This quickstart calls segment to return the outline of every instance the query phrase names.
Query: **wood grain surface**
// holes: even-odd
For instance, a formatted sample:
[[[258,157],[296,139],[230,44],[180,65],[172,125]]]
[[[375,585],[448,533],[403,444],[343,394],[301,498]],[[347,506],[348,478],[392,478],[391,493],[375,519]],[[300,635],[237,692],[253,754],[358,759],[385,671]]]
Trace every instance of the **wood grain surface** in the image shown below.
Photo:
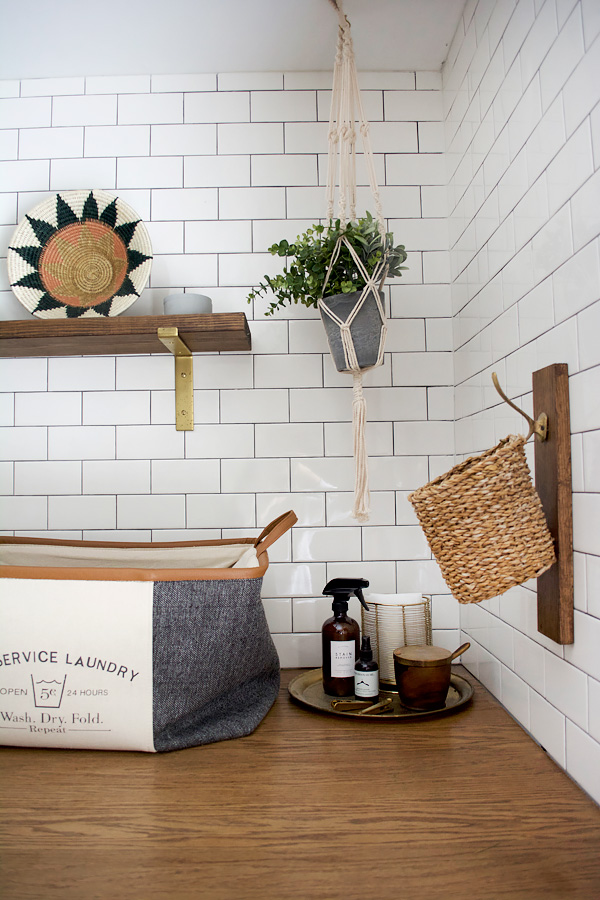
[[[284,671],[281,696],[260,728],[247,738],[161,755],[130,753],[2,748],[0,752],[2,805],[2,900],[133,900],[211,898],[218,900],[354,900],[358,898],[468,898],[472,900],[560,898],[597,900],[600,895],[600,810],[462,667],[456,669],[476,685],[473,702],[451,716],[393,723],[332,717],[299,707],[290,700],[284,686],[298,670]]]
[[[555,546],[557,562],[537,579],[538,631],[560,644],[569,644],[574,642],[574,592],[571,442],[568,367],[565,363],[550,365],[533,373],[533,406],[536,419],[543,411],[548,415],[548,437],[546,441],[534,440],[535,483]]]
[[[0,322],[0,357],[25,357],[100,354],[141,354],[170,352],[157,338],[158,327],[178,326],[180,336],[191,352],[239,351],[250,350],[251,337],[246,315],[242,312],[210,314],[161,316],[129,316],[98,318],[60,319],[34,319]]]

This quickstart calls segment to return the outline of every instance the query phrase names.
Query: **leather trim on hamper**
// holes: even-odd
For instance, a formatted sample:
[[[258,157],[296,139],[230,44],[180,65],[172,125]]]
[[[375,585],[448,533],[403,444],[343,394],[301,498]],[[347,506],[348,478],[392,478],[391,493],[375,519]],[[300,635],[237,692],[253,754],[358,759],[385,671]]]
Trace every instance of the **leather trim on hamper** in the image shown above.
[[[0,565],[0,578],[19,578],[61,580],[154,581],[226,580],[244,578],[261,578],[265,573],[269,564],[267,551],[257,547],[258,567],[246,568],[139,568],[132,567],[114,568],[105,568],[101,566],[84,566],[80,567]],[[0,537],[0,544],[46,545],[50,546],[114,548],[169,548],[229,545],[246,545],[250,547],[255,546],[255,540],[251,538],[228,539],[209,541],[187,542],[163,542],[149,543],[73,541],[33,538]]]
[[[275,519],[266,527],[255,542],[255,545],[258,551],[266,549],[277,540],[297,522],[297,515],[292,511],[288,511]]]
[[[297,515],[292,511],[288,511],[271,522],[257,538],[237,538],[214,540],[178,542],[154,542],[72,541],[48,538],[0,537],[0,552],[3,545],[29,545],[43,547],[56,547],[116,549],[137,549],[149,551],[156,549],[207,548],[233,546],[255,547],[258,563],[255,567],[234,567],[229,568],[213,567],[174,567],[164,568],[159,566],[148,568],[129,565],[121,567],[102,567],[100,560],[98,565],[66,566],[42,564],[38,565],[0,565],[0,578],[20,578],[58,580],[145,581],[170,581],[253,579],[262,578],[269,566],[267,549],[297,522]]]
[[[268,567],[268,558],[266,552],[259,555],[259,567],[244,569],[162,569],[158,570],[142,569],[115,569],[85,568],[1,567],[0,578],[19,578],[57,580],[112,581],[151,581],[155,582],[172,581],[217,580],[254,579],[262,578]]]

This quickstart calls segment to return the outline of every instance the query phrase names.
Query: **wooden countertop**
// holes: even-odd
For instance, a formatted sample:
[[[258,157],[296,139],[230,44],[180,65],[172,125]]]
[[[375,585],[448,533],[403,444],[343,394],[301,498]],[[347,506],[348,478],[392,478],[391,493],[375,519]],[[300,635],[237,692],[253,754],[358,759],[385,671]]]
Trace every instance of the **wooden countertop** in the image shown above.
[[[6,900],[135,900],[205,898],[219,900],[323,900],[465,898],[469,900],[591,898],[600,897],[600,810],[461,666],[456,670],[476,685],[472,703],[450,716],[387,724],[321,715],[291,703],[285,685],[297,671],[283,671],[281,697],[259,728],[247,738],[161,755],[113,752],[1,749],[2,858],[0,895]]]

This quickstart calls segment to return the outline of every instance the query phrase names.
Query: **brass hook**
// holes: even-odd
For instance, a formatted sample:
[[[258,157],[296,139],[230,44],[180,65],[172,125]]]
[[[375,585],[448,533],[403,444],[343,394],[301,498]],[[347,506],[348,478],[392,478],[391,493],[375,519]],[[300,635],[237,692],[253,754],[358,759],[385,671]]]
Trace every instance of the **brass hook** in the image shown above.
[[[512,408],[525,418],[529,424],[529,430],[526,441],[535,433],[536,437],[541,441],[545,441],[548,436],[548,418],[546,413],[541,413],[537,420],[533,420],[530,416],[517,407],[506,395],[500,386],[496,372],[492,372],[492,381],[497,391],[503,400]]]

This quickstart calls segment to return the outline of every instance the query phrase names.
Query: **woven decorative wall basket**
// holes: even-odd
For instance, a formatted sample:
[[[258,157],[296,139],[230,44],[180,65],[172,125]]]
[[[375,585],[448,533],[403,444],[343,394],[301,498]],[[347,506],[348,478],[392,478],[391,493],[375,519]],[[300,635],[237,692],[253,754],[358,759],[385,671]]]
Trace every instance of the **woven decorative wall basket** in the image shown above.
[[[50,196],[31,210],[20,223],[12,237],[7,256],[7,262],[10,285],[19,301],[35,316],[42,318],[115,317],[136,301],[148,281],[152,260],[152,249],[147,229],[135,211],[121,199],[101,190],[64,191]]]
[[[526,437],[510,435],[493,448],[478,456],[468,458],[447,472],[409,495],[430,547],[448,586],[460,603],[479,602],[504,593],[512,587],[543,573],[555,562],[554,546],[539,498],[532,481],[524,450]]]

